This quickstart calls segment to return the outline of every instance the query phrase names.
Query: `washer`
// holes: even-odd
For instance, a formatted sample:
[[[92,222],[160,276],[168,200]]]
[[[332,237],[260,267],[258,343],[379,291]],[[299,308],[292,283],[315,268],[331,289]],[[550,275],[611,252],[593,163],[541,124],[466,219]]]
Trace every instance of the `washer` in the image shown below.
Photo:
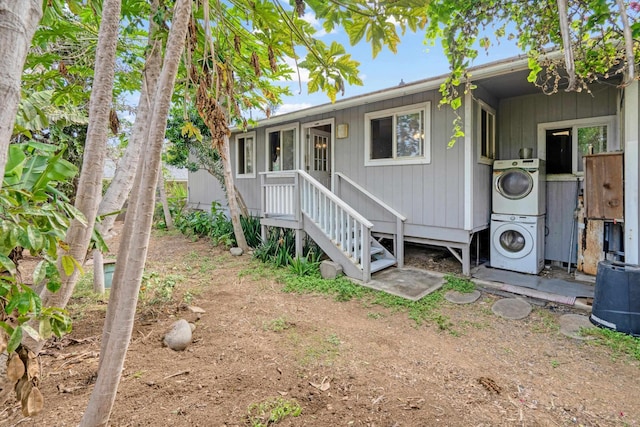
[[[532,274],[537,274],[544,268],[544,249],[545,215],[525,216],[497,214],[493,214],[491,218],[491,237],[490,260],[491,267],[507,270]]]
[[[546,214],[546,186],[545,163],[542,159],[516,159],[514,160],[495,160],[493,168],[493,213],[534,216]]]

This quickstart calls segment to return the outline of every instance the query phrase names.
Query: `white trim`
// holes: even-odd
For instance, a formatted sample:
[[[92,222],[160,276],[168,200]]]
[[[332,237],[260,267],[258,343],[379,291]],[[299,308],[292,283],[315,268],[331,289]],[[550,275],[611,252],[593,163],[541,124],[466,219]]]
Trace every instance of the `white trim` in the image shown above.
[[[633,264],[640,264],[640,234],[639,229],[640,225],[639,216],[639,176],[638,165],[640,158],[638,143],[639,138],[638,105],[640,103],[639,82],[635,81],[625,88],[624,109],[625,142],[624,147],[624,174],[625,178],[624,191],[625,214],[624,231],[625,240],[624,244],[625,262]]]
[[[306,133],[307,129],[320,126],[329,125],[331,126],[330,148],[330,165],[328,165],[330,176],[330,182],[331,190],[333,193],[334,185],[335,144],[336,134],[335,118],[331,118],[327,119],[311,122],[301,124],[300,150],[300,164],[304,165],[305,154],[307,156],[308,144],[306,140]]]
[[[256,171],[257,167],[256,160],[256,131],[247,132],[235,135],[235,170],[237,179],[247,179],[256,177]],[[238,139],[245,138],[245,143],[246,145],[246,139],[250,138],[252,138],[253,143],[252,144],[251,164],[253,165],[253,172],[248,174],[247,173],[243,174],[238,174],[239,168],[239,146]]]
[[[537,126],[537,157],[546,161],[546,131],[551,129],[566,128],[572,128],[572,173],[574,181],[576,176],[582,176],[583,172],[578,170],[577,160],[578,158],[578,135],[577,128],[587,125],[592,126],[608,126],[607,145],[607,151],[616,151],[620,146],[618,134],[616,115],[611,115],[607,116],[601,116],[579,119],[540,123]]]
[[[466,92],[464,102],[464,135],[464,162],[465,166],[464,171],[464,230],[471,230],[473,227],[474,200],[473,189],[474,170],[473,159],[473,146],[472,129],[474,120],[473,113],[473,100],[470,92]]]
[[[495,155],[497,118],[496,110],[488,104],[480,99],[475,99],[479,107],[476,118],[477,122],[477,153],[478,163],[492,166],[495,159]],[[492,132],[493,130],[491,151],[494,157],[487,157],[482,155],[482,135],[481,123],[482,117],[482,110],[486,111],[493,116],[493,125]]]
[[[369,112],[364,115],[364,166],[372,166],[404,165],[411,164],[426,164],[430,163],[431,145],[431,101],[421,103],[397,107],[388,109]],[[422,124],[424,133],[422,151],[423,156],[415,157],[397,157],[397,143],[395,139],[395,128],[392,144],[392,158],[380,159],[371,160],[370,155],[371,130],[370,121],[374,119],[388,117],[394,117],[401,113],[415,113],[418,112],[423,112],[423,122]]]
[[[290,130],[294,130],[294,137],[293,146],[294,151],[293,155],[294,161],[294,166],[292,170],[298,170],[300,162],[299,156],[300,150],[300,134],[299,123],[296,122],[278,126],[270,127],[265,129],[265,171],[271,172],[270,168],[269,137],[269,133],[286,131]]]

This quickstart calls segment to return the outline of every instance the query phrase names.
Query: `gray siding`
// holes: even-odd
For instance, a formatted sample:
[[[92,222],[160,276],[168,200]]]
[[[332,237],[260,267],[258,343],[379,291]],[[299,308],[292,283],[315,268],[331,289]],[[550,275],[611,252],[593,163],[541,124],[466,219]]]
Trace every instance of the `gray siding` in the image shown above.
[[[617,95],[617,88],[610,86],[601,85],[592,88],[592,95],[585,92],[577,93],[573,92],[569,93],[562,91],[553,95],[536,94],[503,99],[499,103],[497,123],[498,129],[497,159],[517,159],[520,148],[528,147],[533,148],[535,158],[537,154],[537,125],[541,123],[588,118],[593,117],[613,115],[617,113],[616,103]]]
[[[335,125],[345,123],[349,125],[349,137],[335,140],[335,163],[331,171],[341,172],[371,192],[386,203],[407,217],[406,228],[411,231],[412,237],[425,238],[441,238],[448,235],[457,241],[467,233],[459,233],[464,227],[464,163],[464,142],[460,141],[451,148],[447,147],[452,128],[454,116],[449,107],[438,108],[439,93],[434,91],[405,96],[305,118],[299,121],[299,125],[327,118],[335,118]],[[431,164],[364,166],[364,113],[406,105],[421,103],[431,101],[431,123],[430,136]],[[265,127],[256,128],[256,159],[257,173],[255,179],[234,179],[250,211],[260,210],[260,172],[265,171],[266,142]],[[354,192],[346,183],[337,192],[356,209],[377,225],[378,229],[390,229],[394,219],[389,214],[379,210],[366,199]],[[190,201],[192,205],[198,203],[202,205],[220,197],[211,177],[198,173],[190,175],[191,194]],[[481,212],[473,217],[481,223],[486,223],[487,188],[484,184],[476,188],[478,192],[476,198],[482,207]],[[231,136],[231,160],[235,171],[236,154],[235,138]],[[468,171],[481,181],[486,172],[481,170],[477,176],[475,171]]]
[[[188,203],[190,208],[208,210],[213,202],[216,201],[226,208],[227,204],[223,189],[217,180],[206,171],[202,169],[198,171],[188,173]]]
[[[592,95],[585,92],[579,93],[560,92],[554,95],[537,94],[501,99],[499,103],[497,121],[498,131],[497,158],[502,159],[518,158],[520,148],[529,147],[533,148],[535,158],[537,154],[537,125],[542,123],[612,115],[617,115],[617,88],[606,85],[597,85],[592,90]],[[572,254],[571,262],[575,262],[575,227],[573,219],[573,213],[576,206],[575,181],[566,182],[547,182],[547,216],[546,220],[547,234],[545,245],[545,259],[568,263],[570,246]],[[570,240],[572,227],[574,231],[574,244]]]
[[[446,148],[451,133],[454,116],[448,108],[437,108],[439,97],[436,91],[432,91],[378,102],[342,111],[336,112],[336,123],[349,123],[349,138],[336,141],[336,158],[335,171],[342,172],[407,217],[406,225],[416,233],[415,237],[432,237],[429,229],[409,226],[427,226],[443,228],[460,229],[464,228],[464,145],[461,140],[452,148]],[[420,103],[431,101],[431,164],[413,165],[364,166],[364,117],[365,113],[406,105]],[[369,202],[343,186],[341,196],[373,222],[383,222],[392,220],[387,214],[376,210]]]
[[[547,205],[545,239],[545,259],[552,261],[566,262],[570,259],[572,264],[577,262],[577,225],[574,219],[574,212],[577,206],[576,193],[576,181],[551,181],[547,183]],[[569,252],[571,252],[571,258],[569,258]]]

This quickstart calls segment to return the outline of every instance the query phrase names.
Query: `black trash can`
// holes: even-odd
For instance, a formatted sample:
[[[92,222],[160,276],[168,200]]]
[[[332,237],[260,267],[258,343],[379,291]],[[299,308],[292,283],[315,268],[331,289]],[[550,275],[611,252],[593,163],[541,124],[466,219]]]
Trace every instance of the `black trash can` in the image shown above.
[[[640,336],[640,266],[610,261],[603,261],[598,264],[594,298],[590,320],[594,325],[636,336]]]

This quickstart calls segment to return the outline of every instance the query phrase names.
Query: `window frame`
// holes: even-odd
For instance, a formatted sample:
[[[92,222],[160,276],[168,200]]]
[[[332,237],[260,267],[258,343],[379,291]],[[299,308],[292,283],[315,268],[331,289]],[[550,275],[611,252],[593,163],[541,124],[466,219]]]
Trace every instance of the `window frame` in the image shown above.
[[[478,107],[477,118],[477,153],[478,163],[489,165],[492,165],[496,157],[496,148],[497,120],[496,110],[488,104],[478,98],[477,103]],[[493,128],[490,137],[486,142],[488,142],[490,146],[487,151],[492,155],[489,157],[482,154],[483,145],[482,122],[482,115],[483,111],[492,116],[493,118]]]
[[[618,138],[617,117],[614,115],[609,115],[562,121],[539,123],[537,127],[537,151],[539,159],[546,160],[546,131],[561,128],[571,128],[572,138],[572,156],[571,160],[572,166],[572,172],[560,174],[547,174],[547,181],[556,181],[575,180],[575,177],[584,177],[584,171],[578,171],[578,128],[602,126],[607,126],[607,152],[611,152],[620,150],[620,142]]]
[[[236,174],[236,178],[241,179],[256,178],[256,131],[251,132],[247,132],[235,135],[236,155],[235,167]],[[253,165],[253,169],[252,173],[245,173],[241,174],[239,173],[240,167],[240,149],[239,140],[243,138],[245,139],[245,145],[247,138],[252,138],[253,143],[251,150],[251,164]],[[245,162],[244,169],[246,172],[246,157]]]
[[[364,116],[364,166],[370,166],[400,165],[409,164],[429,164],[431,160],[431,101],[425,102],[366,113]],[[423,117],[423,121],[422,125],[424,133],[422,152],[422,156],[416,157],[397,157],[397,133],[396,128],[398,115],[415,113],[422,112]],[[371,121],[377,119],[386,118],[392,117],[393,132],[392,135],[392,157],[381,159],[371,159]]]
[[[300,138],[299,123],[288,124],[272,127],[265,129],[265,172],[281,172],[294,171],[299,169],[299,154]],[[280,132],[281,136],[283,132],[293,130],[294,134],[293,143],[293,169],[273,171],[270,168],[271,164],[270,159],[270,141],[269,137],[270,133]],[[280,162],[282,162],[282,156],[280,156]]]

